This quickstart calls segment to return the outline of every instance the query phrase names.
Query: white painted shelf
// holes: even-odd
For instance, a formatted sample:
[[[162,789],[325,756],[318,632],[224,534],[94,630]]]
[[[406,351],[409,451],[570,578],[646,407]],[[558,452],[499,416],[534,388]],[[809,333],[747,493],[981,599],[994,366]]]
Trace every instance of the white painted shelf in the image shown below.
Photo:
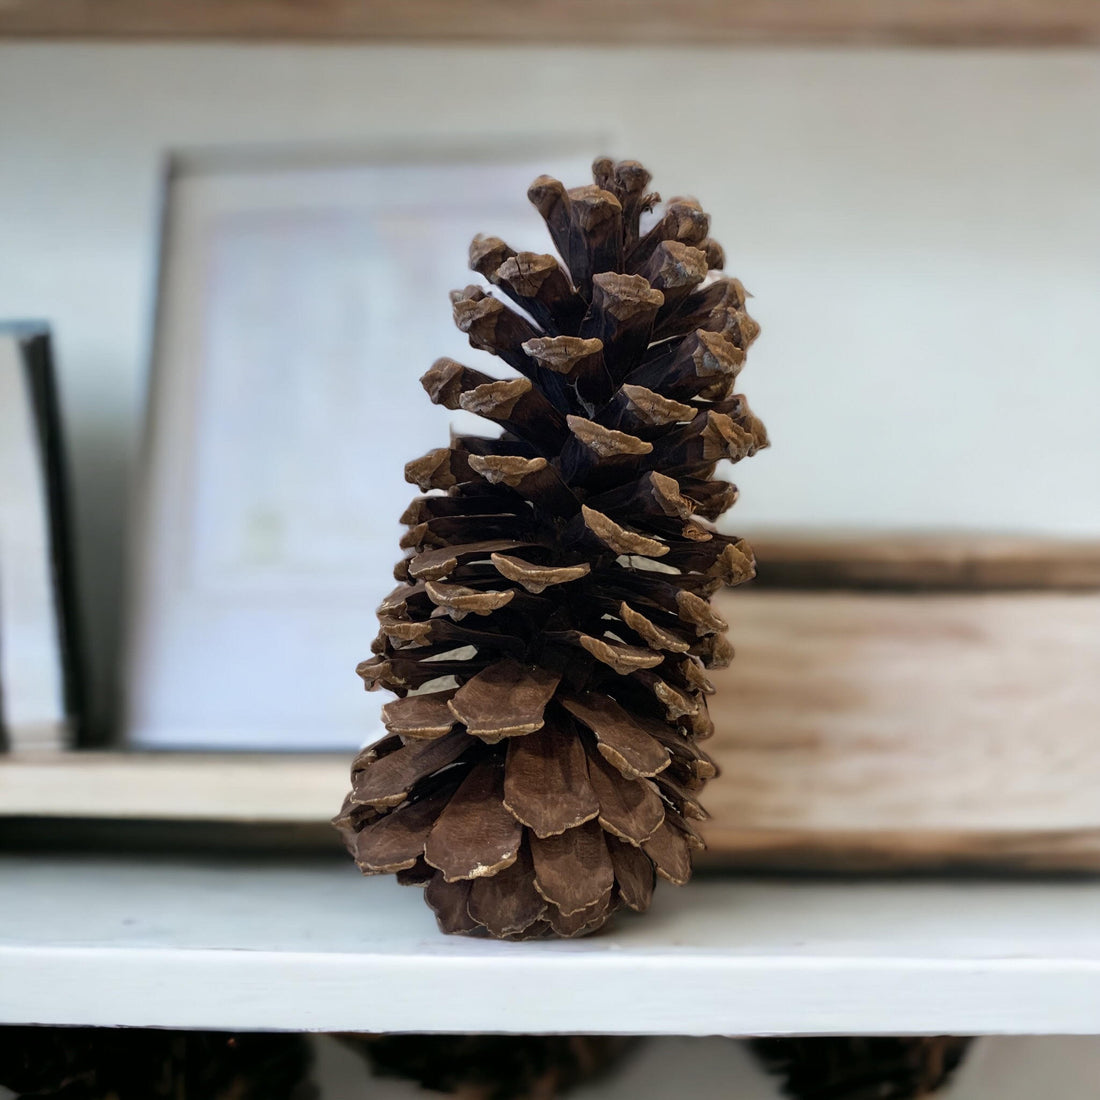
[[[794,1033],[959,1033],[1100,1034],[1100,885],[1095,883],[861,882],[700,880],[684,890],[661,888],[651,915],[623,918],[609,933],[581,941],[506,944],[441,936],[416,889],[399,887],[390,877],[365,880],[344,863],[6,856],[0,860],[0,1022],[305,1030],[556,1032],[566,1031],[688,1035]]]

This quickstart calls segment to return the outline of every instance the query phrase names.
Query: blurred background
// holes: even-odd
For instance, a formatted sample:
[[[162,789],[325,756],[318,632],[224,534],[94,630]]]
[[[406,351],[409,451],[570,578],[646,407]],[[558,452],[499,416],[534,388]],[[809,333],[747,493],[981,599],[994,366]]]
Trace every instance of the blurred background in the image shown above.
[[[446,290],[478,281],[466,268],[466,242],[479,230],[541,252],[550,244],[524,189],[543,170],[579,186],[597,154],[642,160],[662,195],[699,197],[763,328],[740,385],[768,427],[773,447],[735,472],[742,498],[723,526],[771,548],[787,579],[730,603],[739,658],[720,696],[745,725],[719,722],[711,849],[720,864],[780,869],[1085,871],[1100,869],[1100,690],[1093,675],[1100,649],[1100,329],[1095,322],[1100,266],[1100,15],[1091,3],[730,4],[546,5],[268,5],[0,5],[0,321],[43,321],[51,333],[74,526],[61,551],[74,561],[82,748],[190,750],[159,769],[133,750],[0,764],[3,821],[128,820],[154,849],[179,822],[311,825],[316,835],[340,803],[349,752],[375,735],[378,702],[364,701],[353,666],[367,655],[400,535],[404,462],[443,442],[454,415],[431,405],[416,380],[440,354],[494,371],[452,328]],[[949,1095],[1081,1100],[1095,1091],[1095,1040],[1007,1038],[982,1042]],[[665,1038],[635,1053],[615,1082],[578,1095],[658,1095],[684,1086],[677,1063],[697,1063],[694,1095],[773,1096],[776,1087],[739,1044]],[[327,1096],[366,1095],[359,1058],[327,1038],[316,1049]],[[264,756],[211,760],[199,750],[244,750]],[[281,750],[332,755],[288,762]]]
[[[72,461],[80,578],[91,675],[91,726],[101,739],[116,719],[125,532],[154,346],[158,272],[178,258],[161,240],[170,157],[217,168],[219,158],[259,157],[273,175],[290,165],[337,159],[349,164],[499,163],[518,201],[516,166],[581,164],[602,151],[643,160],[666,197],[687,191],[700,197],[764,328],[742,383],[774,439],[772,450],[738,471],[743,498],[728,522],[749,534],[761,528],[966,529],[1073,536],[1100,536],[1099,332],[1090,319],[1100,276],[1100,63],[1093,53],[1061,49],[595,47],[513,44],[118,44],[9,41],[0,46],[0,296],[5,316],[45,318],[53,325]],[[370,422],[376,375],[387,377],[405,415],[441,439],[447,417],[425,401],[415,380],[437,353],[407,319],[417,316],[431,335],[450,328],[441,286],[469,281],[459,235],[418,237],[413,226],[406,243],[390,242],[393,278],[385,288],[385,264],[349,298],[363,337],[344,351],[370,381],[343,411],[347,434]],[[278,316],[278,338],[254,367],[278,379],[280,343],[327,351],[333,313],[304,310]],[[362,630],[339,640],[349,672],[372,636],[368,568],[342,568],[345,602],[362,598]],[[315,220],[306,224],[310,254],[320,257],[313,300],[331,302],[349,276],[330,260],[336,247]],[[199,376],[224,349],[213,342],[214,305],[201,301],[186,314],[196,342],[183,369]],[[333,447],[301,457],[317,494],[348,483],[348,461]],[[255,383],[218,406],[226,430],[263,434]],[[402,328],[388,330],[385,362],[372,355],[384,296],[400,296]],[[393,477],[418,448],[386,435],[378,447],[379,466]],[[520,215],[513,207],[493,218],[493,202],[473,203],[483,231],[505,235]],[[216,277],[204,270],[186,293],[204,294]],[[389,496],[376,522],[397,533]],[[265,261],[255,251],[243,260],[255,276]],[[541,220],[530,210],[530,229],[540,239]],[[253,205],[270,205],[259,182]]]

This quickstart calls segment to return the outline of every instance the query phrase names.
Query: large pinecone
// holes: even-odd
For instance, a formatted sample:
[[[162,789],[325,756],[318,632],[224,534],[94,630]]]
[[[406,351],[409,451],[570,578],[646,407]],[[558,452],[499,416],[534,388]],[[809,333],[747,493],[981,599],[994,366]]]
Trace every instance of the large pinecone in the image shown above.
[[[317,1100],[319,1093],[311,1080],[312,1052],[305,1036],[109,1028],[0,1027],[0,1093],[9,1088],[18,1100]]]
[[[550,1100],[610,1073],[638,1039],[618,1036],[566,1035],[383,1034],[379,1035],[343,1035],[339,1038],[365,1056],[376,1075],[415,1081],[423,1088],[456,1096],[464,1100]]]
[[[640,164],[599,159],[593,166],[595,184],[567,191],[559,181],[541,176],[528,190],[561,257],[514,251],[498,238],[477,237],[470,247],[470,266],[502,293],[498,298],[473,285],[452,294],[454,318],[474,348],[497,355],[519,375],[501,381],[449,359],[438,360],[421,380],[433,403],[477,413],[501,428],[496,436],[453,435],[451,443],[407,464],[405,477],[423,492],[403,515],[407,555],[394,570],[400,583],[379,608],[380,633],[359,672],[369,690],[382,686],[399,696],[382,710],[389,735],[359,754],[352,767],[352,790],[336,820],[361,871],[422,885],[443,931],[523,938],[552,933],[570,937],[599,929],[620,905],[646,910],[657,874],[679,885],[690,877],[692,851],[703,844],[688,820],[705,817],[696,794],[716,768],[696,743],[711,735],[706,669],[725,667],[733,653],[709,596],[754,574],[752,552],[743,540],[717,533],[710,523],[734,503],[737,489],[714,475],[720,461],[736,461],[767,445],[764,427],[732,387],[759,327],[746,312],[741,282],[708,273],[724,266],[723,250],[708,236],[709,218],[693,199],[673,199],[644,235],[638,223],[660,201]]]
[[[966,1037],[937,1036],[933,1037],[841,1037],[767,1038],[752,1041],[751,1048],[770,1071],[781,1078],[784,1095],[796,1100],[921,1100],[934,1094],[948,1083],[964,1059],[972,1039]]]

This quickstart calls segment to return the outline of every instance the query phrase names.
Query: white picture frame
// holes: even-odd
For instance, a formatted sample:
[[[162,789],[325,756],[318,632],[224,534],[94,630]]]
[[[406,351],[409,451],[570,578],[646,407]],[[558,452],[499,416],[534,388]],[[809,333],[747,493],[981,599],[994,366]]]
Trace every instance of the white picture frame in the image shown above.
[[[501,236],[518,249],[552,250],[542,220],[525,199],[526,186],[542,171],[560,175],[570,186],[587,181],[597,142],[579,142],[531,154],[531,144],[474,156],[180,159],[169,174],[154,356],[131,568],[124,681],[123,739],[128,746],[160,749],[345,751],[377,735],[379,699],[364,698],[354,670],[376,636],[375,607],[393,586],[392,567],[400,555],[398,517],[417,491],[402,480],[405,462],[447,442],[449,425],[465,417],[432,406],[417,380],[436,358],[445,354],[506,376],[504,365],[473,349],[452,324],[447,290],[481,280],[466,268],[467,245],[476,231]]]

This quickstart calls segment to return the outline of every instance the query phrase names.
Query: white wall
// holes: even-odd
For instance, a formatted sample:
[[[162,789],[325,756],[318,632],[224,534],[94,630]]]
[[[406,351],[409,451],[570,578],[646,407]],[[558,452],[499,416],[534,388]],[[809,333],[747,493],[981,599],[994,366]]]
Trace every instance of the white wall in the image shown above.
[[[127,477],[135,447],[150,338],[161,157],[164,150],[242,144],[388,144],[607,131],[615,153],[644,159],[667,195],[688,189],[705,200],[736,272],[757,296],[752,308],[766,329],[743,377],[745,390],[772,430],[775,448],[738,472],[743,494],[737,525],[952,526],[1100,535],[1100,327],[1094,322],[1100,281],[1100,54],[1067,52],[638,50],[51,45],[0,45],[0,315],[46,317],[56,325],[76,480],[83,588],[102,714],[114,663]],[[455,285],[464,280],[462,257],[455,257]]]

